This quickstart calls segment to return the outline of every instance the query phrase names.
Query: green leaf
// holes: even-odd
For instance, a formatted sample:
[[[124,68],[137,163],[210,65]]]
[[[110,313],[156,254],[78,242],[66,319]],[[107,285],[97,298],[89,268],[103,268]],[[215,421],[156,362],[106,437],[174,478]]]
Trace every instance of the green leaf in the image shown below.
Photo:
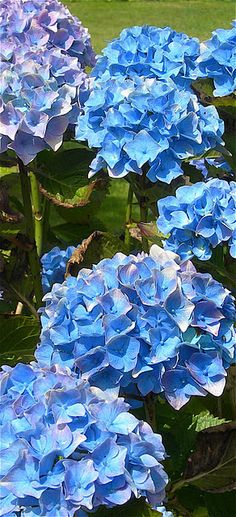
[[[18,172],[18,170],[17,166],[7,167],[2,167],[1,165],[0,170],[0,179],[2,179],[6,177],[7,175],[14,174]]]
[[[209,513],[209,517],[236,517],[236,491],[232,491],[228,493],[218,494],[206,494],[205,497],[206,504]]]
[[[199,507],[193,511],[192,517],[209,517],[209,514],[207,508],[203,507]]]
[[[77,246],[85,237],[96,231],[98,227],[101,231],[105,230],[103,223],[99,220],[97,218],[93,217],[91,221],[89,221],[85,224],[79,224],[67,223],[56,225],[51,228],[51,233],[55,236],[56,240],[58,240],[65,245],[73,245]]]
[[[196,415],[193,415],[192,423],[191,428],[194,428],[196,432],[199,432],[207,428],[214,427],[214,426],[222,424],[226,422],[224,418],[220,419],[219,417],[216,417],[210,413],[210,411],[206,409],[207,410],[204,410],[200,413]]]
[[[83,241],[79,247],[75,250],[67,264],[67,274],[74,276],[77,276],[78,272],[81,268],[90,268],[93,264],[97,264],[101,259],[106,258],[111,258],[117,252],[126,252],[126,248],[123,242],[117,237],[109,233],[99,231],[95,231],[88,238]]]
[[[102,508],[93,514],[96,517],[161,517],[162,515],[161,513],[151,509],[151,507],[142,499],[135,499],[122,506],[116,506],[115,508],[111,509]]]
[[[236,488],[236,423],[228,423],[215,426],[200,432],[198,436],[195,452],[190,456],[184,476],[184,483],[195,485],[203,490],[211,492],[225,492]]]
[[[40,326],[39,321],[35,318],[27,316],[0,314],[0,326],[1,330],[0,341],[0,349],[1,351],[0,356],[1,364],[7,364],[5,363],[15,364],[20,361],[28,362],[32,359],[35,348],[39,338]]]
[[[108,187],[109,181],[108,176],[103,173],[96,175],[95,179],[88,180],[89,166],[95,155],[92,151],[80,147],[63,151],[59,151],[56,153],[45,151],[39,154],[37,162],[37,174],[41,187],[41,191],[43,195],[55,204],[64,219],[75,222],[76,218],[80,221],[81,210],[87,208],[88,215],[93,210],[98,207],[105,195]]]
[[[178,503],[184,508],[186,509],[186,516],[192,517],[199,514],[197,512],[205,514],[209,517],[236,517],[236,510],[234,513],[234,509],[236,509],[236,491],[226,492],[227,493],[214,494],[206,492],[195,487],[190,485],[182,489],[177,493],[177,499],[174,500],[173,505],[174,508],[178,506]]]

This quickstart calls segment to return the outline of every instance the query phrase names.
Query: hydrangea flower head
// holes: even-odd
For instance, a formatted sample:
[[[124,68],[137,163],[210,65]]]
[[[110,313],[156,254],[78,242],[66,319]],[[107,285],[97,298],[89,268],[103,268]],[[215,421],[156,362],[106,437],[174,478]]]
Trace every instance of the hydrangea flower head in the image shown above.
[[[80,110],[81,98],[88,88],[86,75],[77,58],[66,56],[58,49],[45,50],[33,52],[26,47],[22,47],[17,53],[17,64],[9,62],[2,62],[2,71],[0,121],[1,144],[0,153],[12,148],[26,165],[33,160],[38,153],[46,148],[56,150],[61,146],[64,134],[69,124],[73,124]]]
[[[92,72],[92,76],[98,79],[106,80],[112,77],[120,75],[124,77],[144,76],[151,78],[168,78],[170,77],[183,87],[189,86],[191,80],[197,78],[196,61],[200,52],[200,46],[198,38],[190,38],[186,34],[177,32],[169,27],[161,28],[146,25],[144,26],[136,26],[122,30],[121,35],[107,45]]]
[[[11,60],[16,62],[14,53],[19,45],[24,45],[30,48],[39,50],[45,47],[49,49],[54,48],[60,49],[64,54],[69,55],[78,59],[83,68],[87,66],[93,67],[95,63],[95,55],[91,45],[90,36],[87,29],[83,27],[79,19],[71,15],[70,11],[60,2],[56,0],[14,0],[9,3],[7,0],[2,0],[0,7],[1,29],[0,40],[1,51],[5,60]]]
[[[89,381],[91,385],[104,389],[122,386],[125,392],[145,396],[151,392],[163,394],[175,408],[179,409],[193,395],[205,395],[209,392],[217,395],[224,389],[226,369],[234,357],[235,343],[233,299],[228,290],[209,275],[198,273],[190,261],[181,262],[180,257],[172,252],[163,250],[154,245],[151,249],[150,255],[144,253],[128,256],[118,253],[111,259],[104,259],[91,269],[82,269],[76,277],[69,277],[61,284],[55,284],[50,292],[45,297],[46,307],[42,309],[42,330],[40,343],[35,355],[40,364],[48,366],[55,364],[65,365]]]
[[[26,164],[32,161],[39,152],[46,148],[56,151],[62,143],[64,134],[69,125],[74,123],[79,114],[81,105],[86,97],[88,88],[88,79],[85,70],[85,66],[93,63],[93,53],[88,35],[79,22],[72,18],[67,10],[59,2],[49,2],[17,0],[9,5],[6,1],[1,4],[2,27],[0,36],[1,80],[0,94],[1,98],[0,111],[0,153],[10,149],[14,150],[20,159]]]
[[[66,250],[62,250],[58,247],[53,247],[49,252],[44,254],[41,258],[42,272],[42,284],[44,293],[47,293],[51,288],[54,283],[62,283],[66,272],[66,266],[68,261],[76,248],[73,246],[69,246]]]
[[[180,90],[171,79],[157,80],[153,78],[138,77],[130,79],[118,77],[104,82],[94,81],[93,87],[84,108],[84,114],[79,117],[76,129],[76,139],[81,140],[87,140],[89,146],[98,149],[97,155],[91,164],[90,177],[103,167],[107,167],[110,177],[122,177],[131,172],[142,175],[144,165],[148,170],[147,177],[153,182],[159,180],[167,183],[182,174],[181,161],[197,154],[201,154],[220,143],[223,130],[223,124],[214,106],[203,107],[198,101],[197,97],[187,90]]]
[[[211,39],[201,44],[201,52],[198,59],[199,75],[201,77],[213,78],[214,86],[215,87],[212,95],[220,97],[228,95],[232,93],[236,90],[236,56],[235,52],[236,46],[236,29],[235,22],[233,22],[233,26],[230,30],[220,29],[213,31]]]
[[[218,179],[211,179],[206,182],[199,182],[190,186],[179,187],[176,192],[176,196],[168,196],[158,201],[158,208],[160,216],[157,221],[158,229],[166,235],[171,234],[164,242],[165,248],[179,254],[182,259],[190,258],[194,256],[201,260],[207,260],[211,258],[212,253],[212,249],[221,244],[228,243],[229,252],[232,257],[236,258],[236,183]]]
[[[0,474],[2,515],[12,515],[20,511],[25,515],[38,515],[44,517],[60,517],[87,516],[87,510],[92,510],[102,505],[109,507],[126,503],[130,498],[143,496],[154,506],[161,506],[165,496],[165,489],[168,479],[161,463],[165,456],[165,452],[160,435],[153,433],[149,425],[137,419],[128,412],[129,406],[123,399],[117,397],[117,392],[105,394],[100,390],[91,389],[87,383],[73,375],[69,370],[56,366],[50,369],[41,368],[36,364],[27,365],[18,363],[14,368],[4,366],[1,372],[1,470]]]

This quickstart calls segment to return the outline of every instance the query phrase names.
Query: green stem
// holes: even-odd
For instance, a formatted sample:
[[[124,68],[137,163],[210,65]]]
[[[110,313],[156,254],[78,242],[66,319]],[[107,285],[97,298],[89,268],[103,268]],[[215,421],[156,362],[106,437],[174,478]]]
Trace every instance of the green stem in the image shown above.
[[[34,291],[36,302],[37,308],[41,306],[42,300],[42,290],[40,272],[40,265],[35,240],[33,218],[31,199],[30,184],[28,175],[26,167],[20,159],[18,159],[21,187],[24,209],[26,232],[27,236],[33,248],[28,252],[29,263],[33,280]]]
[[[146,222],[147,222],[148,215],[148,211],[145,198],[141,198],[140,201],[140,221],[145,223]],[[148,252],[149,252],[149,247],[148,240],[146,237],[142,236],[142,245],[143,251]]]
[[[17,290],[14,285],[8,283],[6,287],[6,289],[7,289],[17,296],[20,301],[32,314],[37,320],[39,320],[39,316],[35,308],[24,295]]]
[[[155,395],[151,393],[145,397],[144,404],[146,419],[149,424],[152,428],[153,432],[156,432],[157,429],[156,414]]]
[[[41,211],[41,202],[38,181],[34,171],[31,170],[29,174],[30,181],[31,187],[31,193],[33,209],[34,224],[35,232],[35,239],[38,256],[40,257],[42,253],[43,241],[43,217]]]
[[[49,200],[45,197],[43,201],[43,246],[46,242],[48,237],[49,224],[50,210],[50,205],[51,207]]]
[[[126,226],[125,227],[125,246],[126,244],[128,253],[130,250],[130,233],[128,225],[130,224],[131,220],[132,212],[133,192],[132,186],[129,183],[129,186],[127,200],[126,216],[125,221]]]

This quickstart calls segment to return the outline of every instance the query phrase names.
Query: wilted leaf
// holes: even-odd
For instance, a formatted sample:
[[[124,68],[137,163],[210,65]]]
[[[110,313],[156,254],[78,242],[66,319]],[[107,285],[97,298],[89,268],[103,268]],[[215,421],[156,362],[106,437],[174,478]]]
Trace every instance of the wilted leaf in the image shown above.
[[[124,243],[117,237],[111,234],[99,231],[95,231],[88,238],[83,241],[79,247],[75,250],[67,264],[67,275],[77,276],[79,270],[83,268],[90,268],[94,264],[98,263],[101,259],[106,258],[110,258],[117,252],[125,252],[126,250]]]
[[[154,243],[162,246],[162,240],[166,238],[162,233],[158,231],[157,225],[156,222],[145,223],[141,222],[138,225],[142,235],[148,239],[150,241]]]
[[[192,484],[206,491],[213,492],[224,492],[236,489],[236,423],[228,423],[220,425],[214,426],[199,433],[195,451],[190,457],[184,475],[184,483],[188,484]]]
[[[0,314],[0,326],[1,330],[0,341],[0,356],[1,364],[12,363],[10,364],[15,364],[19,361],[27,362],[33,358],[34,351],[39,337],[40,328],[39,321],[33,317],[17,315],[10,315]]]

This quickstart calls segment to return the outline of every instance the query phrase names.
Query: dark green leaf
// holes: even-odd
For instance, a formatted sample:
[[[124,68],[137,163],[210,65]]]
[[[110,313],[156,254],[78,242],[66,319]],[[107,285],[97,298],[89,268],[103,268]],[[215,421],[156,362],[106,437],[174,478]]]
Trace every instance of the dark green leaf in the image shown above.
[[[65,245],[73,245],[77,246],[87,235],[89,235],[98,228],[103,231],[105,230],[104,226],[102,222],[93,217],[91,221],[89,221],[85,224],[80,224],[66,223],[54,226],[50,229],[55,238]]]
[[[236,423],[227,423],[221,425],[209,428],[199,433],[195,451],[189,458],[187,467],[184,476],[184,482],[188,484],[192,484],[206,491],[213,492],[225,492],[236,488]]]
[[[102,508],[96,512],[95,512],[94,516],[99,517],[161,517],[162,514],[154,510],[152,510],[150,506],[146,504],[143,499],[136,500],[136,499],[124,505],[120,506],[116,506],[115,508],[111,509]]]
[[[126,250],[124,243],[117,237],[111,234],[103,232],[97,231],[91,234],[88,238],[83,241],[79,247],[75,250],[67,264],[67,274],[74,276],[77,276],[78,272],[81,268],[90,268],[94,264],[98,263],[101,259],[106,258],[110,258],[117,252],[125,252]]]
[[[8,315],[0,314],[0,326],[1,330],[0,341],[0,348],[1,352],[0,355],[1,364],[7,364],[5,363],[15,364],[20,361],[27,362],[33,358],[33,354],[39,337],[40,328],[39,321],[35,318],[27,316],[15,315]]]
[[[106,193],[108,186],[108,176],[103,173],[96,175],[95,179],[89,180],[88,178],[89,166],[95,154],[85,148],[75,148],[55,153],[45,151],[38,156],[37,167],[37,176],[41,185],[41,190],[44,195],[57,206],[62,216],[67,220],[75,222],[81,213],[81,209],[89,205],[89,212],[100,204]],[[78,214],[74,209],[77,208]]]
[[[218,494],[206,494],[205,497],[206,504],[209,513],[209,517],[236,517],[236,491],[231,491],[230,493]]]

